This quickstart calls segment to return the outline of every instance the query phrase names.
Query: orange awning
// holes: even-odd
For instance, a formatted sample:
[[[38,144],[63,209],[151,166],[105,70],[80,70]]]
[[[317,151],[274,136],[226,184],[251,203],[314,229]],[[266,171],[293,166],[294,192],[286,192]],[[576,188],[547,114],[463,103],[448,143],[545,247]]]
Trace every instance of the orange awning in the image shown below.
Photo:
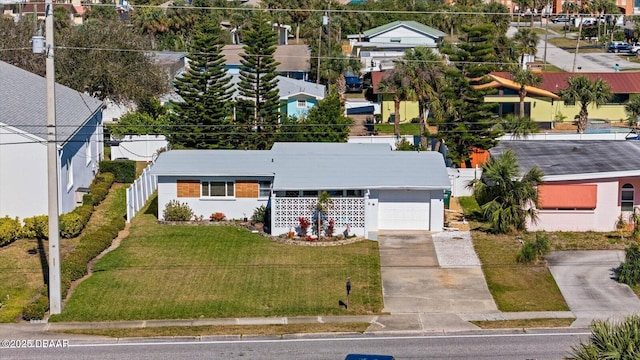
[[[597,184],[563,185],[558,184],[556,185],[538,185],[539,209],[595,209],[597,201]]]

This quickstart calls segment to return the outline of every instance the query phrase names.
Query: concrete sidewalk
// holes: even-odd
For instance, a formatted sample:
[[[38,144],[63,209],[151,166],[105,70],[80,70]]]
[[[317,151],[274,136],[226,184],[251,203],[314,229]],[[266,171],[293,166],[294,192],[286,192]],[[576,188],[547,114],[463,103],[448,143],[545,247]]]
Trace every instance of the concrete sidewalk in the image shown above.
[[[198,319],[188,320],[146,320],[99,322],[67,322],[0,324],[0,339],[69,339],[74,340],[107,338],[102,336],[73,335],[57,332],[73,330],[131,328],[185,327],[237,325],[276,325],[299,324],[346,323],[367,323],[371,324],[364,334],[384,335],[401,334],[412,335],[471,331],[480,329],[468,321],[528,319],[547,318],[571,318],[576,317],[570,312],[524,312],[522,313],[496,313],[488,314],[484,313],[472,314],[413,313],[384,315],[341,316],[250,318]]]

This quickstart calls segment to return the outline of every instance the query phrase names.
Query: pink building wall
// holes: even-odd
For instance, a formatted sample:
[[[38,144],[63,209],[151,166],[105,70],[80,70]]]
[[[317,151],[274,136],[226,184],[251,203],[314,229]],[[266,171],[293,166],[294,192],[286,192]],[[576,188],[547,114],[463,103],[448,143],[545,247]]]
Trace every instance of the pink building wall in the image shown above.
[[[528,223],[527,228],[530,231],[597,231],[602,232],[615,231],[615,224],[620,213],[620,189],[623,183],[630,183],[634,185],[635,195],[635,203],[638,204],[640,191],[640,179],[635,178],[623,179],[614,178],[608,179],[577,181],[561,181],[547,182],[551,184],[597,184],[597,200],[596,209],[592,210],[538,210],[538,223]]]

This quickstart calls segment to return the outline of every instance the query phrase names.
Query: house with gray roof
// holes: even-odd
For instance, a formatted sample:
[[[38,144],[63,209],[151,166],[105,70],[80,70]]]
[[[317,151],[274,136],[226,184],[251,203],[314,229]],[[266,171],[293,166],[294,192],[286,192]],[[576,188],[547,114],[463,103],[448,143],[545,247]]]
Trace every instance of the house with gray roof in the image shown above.
[[[299,219],[303,217],[311,221],[314,215],[313,207],[322,191],[328,191],[333,202],[325,220],[334,220],[336,234],[348,230],[350,234],[375,238],[378,231],[389,230],[411,230],[442,231],[444,221],[444,191],[450,189],[450,183],[442,155],[436,152],[407,152],[393,151],[385,144],[329,143],[276,143],[271,150],[173,150],[161,154],[155,164],[152,173],[158,178],[158,218],[162,220],[162,214],[166,204],[173,200],[188,204],[197,216],[208,218],[212,213],[221,212],[229,219],[240,219],[251,216],[257,208],[263,205],[270,209],[270,232],[275,235],[287,234],[291,231],[299,231]]]
[[[309,79],[311,50],[308,45],[300,44],[287,44],[285,45],[277,45],[274,55],[274,59],[279,63],[275,70],[282,76],[305,81]],[[244,54],[243,44],[226,44],[223,48],[221,52],[225,60],[225,66],[230,74],[238,73],[241,65],[242,54]]]
[[[21,218],[47,214],[47,131],[46,82],[45,78],[0,61],[0,216],[17,216]],[[61,214],[74,209],[82,200],[82,196],[96,174],[99,160],[103,159],[102,132],[102,101],[59,84],[55,84],[56,106],[56,134],[58,149],[58,175],[60,207]]]
[[[351,49],[351,55],[360,58],[366,71],[381,70],[393,68],[393,61],[403,56],[406,51],[420,46],[434,48],[439,44],[446,35],[445,33],[439,30],[425,25],[415,21],[396,21],[370,29],[361,34],[353,34],[347,36]]]
[[[512,150],[516,155],[522,176],[535,166],[542,170],[544,183],[538,187],[539,201],[537,205],[538,215],[538,222],[529,223],[526,229],[534,231],[615,231],[617,218],[621,215],[626,220],[640,204],[640,140],[511,140],[501,142],[495,147],[489,150],[492,157],[499,156],[507,150]]]

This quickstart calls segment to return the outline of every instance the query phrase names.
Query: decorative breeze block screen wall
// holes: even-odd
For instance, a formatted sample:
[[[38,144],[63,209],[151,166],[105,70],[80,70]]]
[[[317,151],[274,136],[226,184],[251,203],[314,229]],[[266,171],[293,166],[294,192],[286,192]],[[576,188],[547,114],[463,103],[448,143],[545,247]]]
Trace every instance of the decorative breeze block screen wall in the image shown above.
[[[299,226],[299,218],[304,217],[310,220],[313,218],[313,209],[317,202],[317,198],[298,197],[294,198],[286,197],[275,197],[272,209],[272,213],[276,228],[295,228]],[[365,228],[365,198],[332,198],[333,205],[329,211],[327,218],[335,221],[335,228],[342,228],[349,224],[351,228]]]

